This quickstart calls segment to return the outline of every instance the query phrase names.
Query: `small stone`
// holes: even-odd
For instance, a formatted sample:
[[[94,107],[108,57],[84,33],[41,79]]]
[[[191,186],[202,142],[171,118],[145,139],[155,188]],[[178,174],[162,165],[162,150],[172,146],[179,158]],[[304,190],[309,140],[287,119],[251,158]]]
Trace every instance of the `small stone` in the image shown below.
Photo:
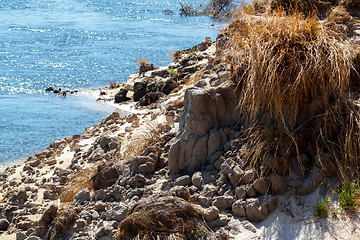
[[[20,200],[26,201],[28,198],[27,194],[25,190],[20,190],[17,195],[17,199]]]
[[[213,201],[213,205],[217,207],[220,210],[224,210],[230,207],[232,204],[234,200],[233,196],[225,195],[224,196],[219,196],[214,198],[216,199]]]
[[[269,188],[269,185],[265,178],[258,178],[260,179],[256,179],[253,184],[254,189],[260,194],[264,195],[265,194],[266,194]]]
[[[247,184],[252,182],[256,179],[257,175],[256,171],[253,169],[245,171],[243,176],[241,180],[243,184],[244,183]]]
[[[99,212],[105,211],[106,205],[101,201],[97,201],[95,204],[95,210]]]
[[[87,222],[83,219],[78,219],[76,222],[77,227],[80,228],[84,228],[85,227]]]
[[[241,200],[237,200],[239,201],[234,202],[232,206],[232,210],[235,215],[241,217],[245,217],[246,215],[246,214],[245,210],[244,205],[246,205],[246,202]]]
[[[16,235],[16,240],[25,240],[27,237],[25,233],[21,232],[17,232]]]
[[[192,183],[191,179],[189,175],[185,175],[180,177],[176,179],[175,178],[174,185],[179,186],[184,186],[188,185]]]
[[[192,176],[192,184],[198,188],[201,189],[202,185],[203,185],[203,181],[202,174],[201,172],[195,172]]]
[[[90,199],[90,192],[88,188],[86,188],[77,193],[74,197],[74,203],[77,203],[82,204],[86,201],[89,201]]]
[[[4,219],[0,219],[0,231],[6,231],[8,228],[10,224],[8,220]]]
[[[209,207],[209,208],[205,210],[204,215],[205,218],[207,222],[210,222],[214,220],[218,217],[219,213],[219,209],[217,207],[213,206]]]
[[[241,200],[241,199],[245,199],[246,198],[247,186],[245,185],[241,185],[243,186],[236,187],[235,190],[235,194],[237,197],[237,198]]]

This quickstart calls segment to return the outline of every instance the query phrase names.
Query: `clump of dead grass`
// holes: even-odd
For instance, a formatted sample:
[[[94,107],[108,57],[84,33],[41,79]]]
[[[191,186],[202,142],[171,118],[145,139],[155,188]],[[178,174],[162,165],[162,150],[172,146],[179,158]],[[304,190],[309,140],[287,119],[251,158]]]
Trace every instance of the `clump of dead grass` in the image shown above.
[[[338,176],[346,181],[350,181],[354,179],[359,179],[360,175],[359,171],[360,167],[360,109],[358,105],[349,99],[342,99],[337,101],[334,105],[328,107],[322,115],[318,116],[319,120],[319,125],[315,130],[317,153],[318,151],[317,158],[322,168],[327,175],[332,176]],[[327,153],[325,156],[323,152]]]
[[[55,218],[52,222],[45,239],[50,240],[54,240],[61,239],[61,236],[67,232],[71,227],[75,221],[78,215],[76,211],[71,207],[67,207],[60,210],[58,212]]]
[[[231,24],[229,30],[231,34],[227,48],[231,61],[233,78],[238,84],[238,90],[240,94],[240,106],[253,120],[261,116],[268,122],[274,121],[291,130],[295,128],[298,121],[303,117],[306,121],[307,116],[312,116],[320,109],[327,105],[333,99],[337,99],[345,96],[349,89],[350,73],[352,68],[351,53],[348,42],[338,39],[335,33],[328,28],[314,17],[305,17],[299,13],[288,16],[285,12],[281,11],[269,16],[255,19],[249,15],[242,15]]]
[[[64,203],[65,202],[72,202],[75,195],[83,189],[88,188],[90,191],[94,189],[94,184],[93,180],[95,175],[97,175],[98,171],[98,164],[94,164],[94,166],[92,166],[83,170],[82,170],[69,180],[61,190],[60,195],[60,201]]]
[[[271,8],[274,10],[279,9],[283,9],[288,12],[294,12],[298,11],[303,13],[313,15],[311,14],[320,13],[325,13],[331,9],[331,7],[337,4],[338,0],[272,0],[270,4],[271,4]]]
[[[140,131],[136,131],[131,137],[128,141],[126,145],[120,154],[121,159],[122,158],[130,158],[138,156],[141,153],[145,150],[145,148],[161,140],[161,132],[158,125],[156,121],[148,121],[143,124],[143,126]]]
[[[148,240],[157,239],[171,240],[186,239],[213,239],[214,236],[212,232],[206,225],[202,217],[202,213],[192,204],[180,198],[174,197],[153,197],[152,199],[144,201],[130,210],[130,213],[126,219],[122,221],[119,227],[119,231],[115,239],[119,240],[136,239]]]
[[[350,14],[344,6],[335,6],[330,12],[327,18],[328,21],[333,22],[337,24],[344,24],[350,21],[351,21],[352,18]]]

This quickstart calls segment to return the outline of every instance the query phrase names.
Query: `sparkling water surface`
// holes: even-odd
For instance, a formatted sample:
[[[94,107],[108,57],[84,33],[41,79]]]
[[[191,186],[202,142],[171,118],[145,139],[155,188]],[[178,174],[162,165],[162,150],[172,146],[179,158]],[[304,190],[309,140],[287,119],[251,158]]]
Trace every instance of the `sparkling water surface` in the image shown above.
[[[85,89],[108,86],[110,82],[125,82],[129,74],[138,71],[137,59],[147,59],[156,66],[166,65],[172,61],[169,51],[189,48],[202,41],[207,35],[214,39],[223,25],[216,20],[206,17],[179,17],[180,4],[176,1],[154,0],[141,0],[137,1],[121,0],[0,0],[0,163],[19,160],[44,148],[55,139],[81,133],[85,127],[94,125],[114,109],[83,95],[73,95],[63,98],[56,95],[44,93],[44,89],[50,86],[65,89]],[[197,4],[201,2],[193,0],[184,2]]]

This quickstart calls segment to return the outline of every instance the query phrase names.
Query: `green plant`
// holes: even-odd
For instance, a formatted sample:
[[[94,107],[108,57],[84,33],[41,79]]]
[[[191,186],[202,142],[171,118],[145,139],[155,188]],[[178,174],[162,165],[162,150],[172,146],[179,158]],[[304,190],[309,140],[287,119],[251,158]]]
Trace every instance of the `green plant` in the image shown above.
[[[177,69],[171,68],[172,69],[168,69],[167,72],[171,75],[169,76],[173,77],[179,76],[179,73]]]
[[[315,206],[314,207],[314,211],[313,216],[320,217],[326,217],[328,215],[329,211],[328,205],[326,201],[325,200],[321,198],[322,199],[317,200],[317,202]]]
[[[360,189],[360,187],[359,182],[354,183],[344,182],[339,190],[339,194],[340,204],[339,202],[340,207],[344,210],[348,210],[352,211],[356,209],[359,205]]]

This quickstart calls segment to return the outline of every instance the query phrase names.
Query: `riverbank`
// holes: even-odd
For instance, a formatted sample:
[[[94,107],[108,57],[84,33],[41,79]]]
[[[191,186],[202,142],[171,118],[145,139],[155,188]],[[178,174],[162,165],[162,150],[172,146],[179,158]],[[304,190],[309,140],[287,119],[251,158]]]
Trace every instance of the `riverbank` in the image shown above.
[[[286,122],[307,120],[308,113],[325,110],[310,104],[325,102],[326,111],[333,111],[333,102],[326,102],[331,97],[319,98],[316,90],[304,100],[301,95],[288,105],[287,101],[275,107],[297,88],[281,92],[271,83],[295,84],[282,75],[290,72],[278,69],[296,63],[300,70],[291,73],[312,84],[312,78],[303,78],[304,74],[313,74],[312,69],[303,68],[302,61],[288,61],[277,54],[289,56],[294,53],[293,49],[277,45],[282,51],[273,51],[273,40],[284,40],[285,44],[295,42],[300,49],[310,46],[318,51],[299,51],[324,69],[331,69],[335,75],[311,75],[314,79],[325,80],[339,74],[342,81],[349,81],[356,59],[351,53],[357,38],[358,24],[351,22],[344,26],[352,26],[347,39],[335,38],[336,34],[321,21],[274,12],[274,15],[241,15],[213,41],[209,38],[192,48],[174,53],[174,62],[166,66],[157,68],[146,62],[142,63],[138,73],[131,74],[125,84],[91,93],[100,101],[109,101],[120,109],[114,112],[92,127],[86,128],[82,134],[56,140],[46,149],[37,153],[21,163],[9,168],[0,175],[0,222],[1,238],[8,239],[150,239],[154,238],[167,239],[355,239],[359,237],[359,213],[355,208],[351,213],[343,209],[337,190],[344,184],[337,173],[342,171],[342,162],[336,161],[337,151],[331,156],[323,145],[327,143],[318,132],[326,134],[328,118],[319,118],[291,132],[291,128],[277,123],[277,116],[289,117]],[[342,64],[343,68],[332,69],[327,60],[323,62],[306,54],[326,54],[329,50],[336,53],[331,61]],[[338,116],[358,116],[359,112],[354,98],[335,102],[347,103],[351,111],[346,108]],[[347,119],[343,120],[331,137],[348,129]],[[315,207],[319,203],[325,203],[325,210],[316,216]],[[255,47],[266,47],[257,58],[252,58]],[[332,88],[323,88],[321,93],[337,97]],[[302,104],[303,99],[309,108],[292,108],[293,104]],[[265,94],[269,90],[263,86],[274,86],[273,95]],[[273,114],[263,114],[265,104],[271,107],[265,109]],[[262,56],[269,57],[268,61],[256,61]],[[248,36],[243,28],[255,30]],[[352,122],[352,130],[357,131],[357,122]],[[339,171],[330,173],[333,164]],[[289,24],[294,27],[295,31],[287,31]],[[326,39],[319,44],[315,37]],[[280,92],[280,98],[270,98]],[[351,138],[352,143],[357,143],[357,138]],[[299,114],[294,121],[292,113]],[[301,37],[292,39],[295,33]],[[273,65],[273,59],[281,63]],[[315,85],[303,85],[312,89]],[[327,112],[313,116],[324,116]],[[273,37],[268,39],[269,31]]]

